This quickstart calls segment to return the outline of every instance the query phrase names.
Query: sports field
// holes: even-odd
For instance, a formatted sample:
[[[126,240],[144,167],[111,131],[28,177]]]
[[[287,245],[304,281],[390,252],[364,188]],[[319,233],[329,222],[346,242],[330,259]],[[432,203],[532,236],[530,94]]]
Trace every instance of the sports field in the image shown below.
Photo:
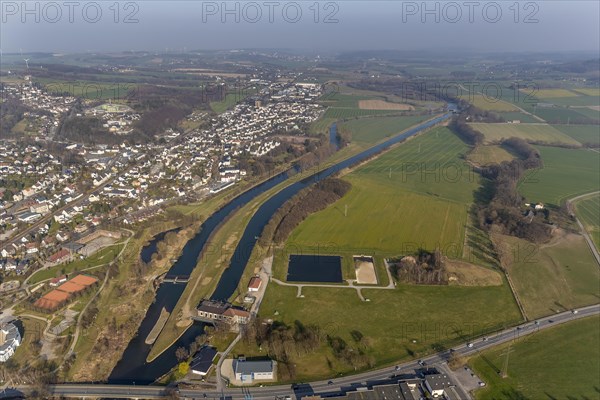
[[[600,288],[598,284],[600,277],[600,270],[583,237],[577,234],[568,234],[556,244],[548,245],[535,245],[524,240],[513,237],[501,236],[502,244],[498,246],[504,249],[504,254],[508,254],[507,267],[518,295],[529,318],[536,318],[586,305],[597,303],[600,296]]]
[[[545,124],[523,124],[473,123],[469,125],[479,131],[484,135],[487,143],[499,142],[503,139],[514,137],[518,137],[529,141],[551,143],[562,143],[572,145],[580,145],[580,143],[571,137],[561,132],[552,126]]]
[[[516,157],[503,147],[499,145],[486,145],[484,146],[479,146],[473,151],[468,154],[468,159],[472,162],[479,165],[483,165],[498,164],[504,161],[511,161]]]
[[[487,383],[487,387],[476,391],[475,395],[478,400],[519,399],[525,400],[530,399],[599,399],[598,378],[600,374],[600,320],[594,316],[583,320],[574,321],[545,330],[512,343],[510,348],[507,378],[501,378],[500,373],[504,368],[508,343],[485,351],[471,358],[469,363],[477,374]]]
[[[575,208],[577,216],[596,245],[596,248],[600,250],[600,194],[596,194],[591,196],[583,198],[575,203]]]
[[[430,118],[430,115],[422,116],[405,116],[383,117],[363,118],[342,123],[338,125],[338,130],[351,132],[351,142],[366,143],[370,144],[395,135],[407,129],[412,126]]]
[[[572,149],[542,146],[535,146],[540,152],[544,165],[541,169],[527,171],[525,175],[521,180],[518,187],[520,193],[524,195],[529,202],[540,202],[558,205],[563,204],[566,200],[575,196],[600,190],[600,153],[587,149]]]
[[[404,246],[420,246],[432,250],[439,245],[444,249],[452,249],[457,257],[461,257],[468,208],[479,185],[479,178],[461,158],[469,148],[447,128],[439,127],[401,145],[359,168],[345,177],[352,185],[351,191],[343,198],[322,211],[311,215],[295,229],[287,243],[311,248],[323,243],[334,243],[340,248],[354,251],[358,254],[383,254],[397,255],[401,253]]]

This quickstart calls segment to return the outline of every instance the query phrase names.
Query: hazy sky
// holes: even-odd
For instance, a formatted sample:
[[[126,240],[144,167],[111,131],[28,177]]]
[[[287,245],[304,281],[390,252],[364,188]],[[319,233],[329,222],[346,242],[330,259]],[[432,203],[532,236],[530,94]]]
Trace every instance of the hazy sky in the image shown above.
[[[150,0],[126,2],[102,1],[73,1],[69,0],[28,2],[1,0],[0,46],[3,52],[34,51],[62,52],[148,50],[258,48],[294,48],[311,50],[395,49],[400,50],[449,48],[454,49],[504,51],[544,51],[565,50],[598,52],[600,47],[600,1],[566,1],[548,0],[528,2],[524,1],[445,1],[424,3],[420,1],[269,1],[162,1]]]

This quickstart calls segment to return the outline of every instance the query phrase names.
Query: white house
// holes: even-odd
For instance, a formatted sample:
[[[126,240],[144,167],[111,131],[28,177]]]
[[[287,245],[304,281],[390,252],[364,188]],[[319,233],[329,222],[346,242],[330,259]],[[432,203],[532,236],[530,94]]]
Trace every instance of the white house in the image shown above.
[[[431,394],[434,398],[443,397],[445,389],[454,386],[446,374],[441,374],[425,375],[425,384],[427,389]]]
[[[244,383],[251,383],[258,380],[264,381],[265,380],[275,380],[275,362],[271,360],[259,361],[248,361],[244,358],[240,358],[233,361],[233,368],[236,380],[238,380]]]
[[[14,324],[10,323],[0,327],[0,362],[6,362],[14,353],[21,342],[21,337],[19,332],[17,328]]]

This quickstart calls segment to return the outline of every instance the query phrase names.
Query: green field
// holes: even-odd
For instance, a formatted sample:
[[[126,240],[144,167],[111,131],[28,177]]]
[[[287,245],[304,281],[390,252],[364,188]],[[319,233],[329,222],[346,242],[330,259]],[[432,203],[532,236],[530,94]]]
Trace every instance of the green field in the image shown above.
[[[579,219],[594,242],[596,246],[596,248],[600,250],[600,194],[596,194],[577,201],[575,204],[576,213]]]
[[[598,285],[600,274],[598,266],[585,240],[581,235],[571,234],[554,245],[535,245],[519,238],[502,236],[503,246],[511,246],[505,251],[510,253],[511,261],[507,267],[518,295],[529,318],[536,318],[586,305],[597,303],[600,295],[600,289]]]
[[[352,189],[345,197],[322,211],[309,216],[290,236],[288,243],[313,248],[323,243],[334,243],[340,248],[349,250],[393,254],[401,254],[403,246],[420,246],[432,250],[439,245],[443,248],[462,249],[468,206],[473,200],[473,194],[479,186],[479,176],[474,174],[461,158],[469,147],[446,128],[437,128],[401,145],[359,168],[344,178],[352,183]],[[462,256],[462,250],[458,250],[458,257]],[[347,216],[343,215],[347,206]]]
[[[469,363],[480,378],[487,382],[487,387],[475,392],[477,400],[519,399],[523,400],[544,399],[573,399],[599,399],[600,353],[600,321],[596,316],[582,320],[574,321],[545,330],[512,343],[509,354],[508,377],[503,379],[499,373],[504,367],[508,345],[499,346],[483,352],[472,358]]]
[[[578,89],[573,89],[575,92],[580,93],[587,96],[594,96],[599,97],[600,95],[600,88],[576,88]]]
[[[528,114],[526,114],[522,112],[501,112],[497,113],[507,121],[512,121],[517,120],[521,122],[522,123],[539,123],[540,121]]]
[[[566,134],[579,142],[583,144],[589,144],[596,148],[600,146],[600,125],[554,125],[554,129],[555,128]]]
[[[346,119],[360,117],[365,116],[388,115],[392,115],[402,113],[402,111],[390,110],[372,110],[356,108],[351,108],[329,107],[322,118],[342,119]]]
[[[535,91],[535,96],[541,99],[556,98],[576,97],[579,95],[572,91],[565,89],[539,89]],[[523,92],[528,93],[528,90],[523,90]]]
[[[83,269],[105,264],[113,260],[121,250],[124,244],[118,244],[109,246],[100,250],[88,258],[76,260],[66,264],[57,265],[49,268],[40,270],[33,274],[29,280],[30,285],[65,274],[69,274]]]
[[[503,100],[495,97],[492,93],[487,97],[481,94],[466,94],[461,96],[464,100],[468,101],[476,107],[484,110],[498,112],[511,112],[518,111],[518,108],[514,105]]]
[[[479,146],[473,151],[468,154],[468,159],[474,163],[479,165],[483,165],[498,164],[504,161],[511,161],[516,157],[503,147],[499,145],[487,145],[483,146]]]
[[[218,114],[222,113],[235,105],[242,100],[239,93],[228,93],[222,101],[210,102],[210,106],[213,111]]]
[[[138,91],[139,84],[131,82],[107,82],[85,81],[67,81],[53,80],[45,78],[36,78],[35,81],[43,85],[46,90],[51,93],[67,93],[72,96],[84,98],[90,100],[125,100],[129,97],[136,95]]]
[[[351,141],[354,142],[372,144],[378,142],[383,139],[393,136],[407,129],[412,126],[430,118],[430,115],[422,116],[410,116],[388,117],[382,117],[366,118],[345,122],[338,125],[339,131],[347,131],[351,133]]]
[[[591,124],[595,118],[590,115],[584,114],[584,109],[577,109],[557,107],[546,108],[544,107],[536,107],[534,114],[540,117],[549,123],[554,124],[567,124],[576,122],[580,124]],[[582,110],[581,113],[575,110]],[[594,110],[587,109],[591,112]],[[597,116],[597,111],[595,115]]]
[[[455,343],[469,340],[470,335],[480,335],[521,320],[507,285],[481,288],[475,287],[423,286],[400,285],[394,290],[363,290],[363,295],[371,301],[365,302],[360,300],[353,289],[303,288],[303,298],[296,298],[296,288],[280,286],[272,282],[267,288],[267,292],[260,309],[260,316],[291,324],[297,319],[306,325],[314,324],[320,327],[325,334],[340,336],[350,345],[356,346],[349,332],[356,330],[365,335],[362,350],[374,359],[374,366],[389,364],[422,356],[451,346]],[[325,345],[319,352],[294,358],[299,380],[321,379],[355,371],[352,366],[337,360]],[[260,349],[244,347],[242,341],[233,352],[238,354],[255,355],[261,354]]]
[[[559,205],[563,204],[566,200],[575,196],[600,190],[600,153],[586,149],[571,149],[541,146],[535,146],[540,152],[544,165],[542,169],[528,171],[519,183],[519,191],[531,202],[540,202]]]
[[[499,142],[503,139],[513,137],[517,137],[529,141],[551,143],[562,143],[576,146],[581,144],[578,141],[547,124],[509,124],[473,123],[469,125],[479,131],[484,135],[487,143]]]

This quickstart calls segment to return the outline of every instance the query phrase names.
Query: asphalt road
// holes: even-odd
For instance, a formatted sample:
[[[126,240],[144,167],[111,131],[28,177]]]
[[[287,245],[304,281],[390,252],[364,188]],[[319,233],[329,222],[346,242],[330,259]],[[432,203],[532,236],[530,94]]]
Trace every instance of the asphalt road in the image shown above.
[[[330,381],[323,381],[301,384],[294,389],[289,385],[284,385],[261,387],[225,389],[222,393],[216,391],[194,390],[181,389],[179,393],[180,397],[190,399],[214,399],[218,398],[237,399],[246,399],[250,396],[254,399],[273,399],[277,397],[294,396],[298,398],[312,394],[331,395],[378,383],[393,382],[401,379],[402,375],[413,373],[415,369],[423,368],[416,361],[409,362],[376,370],[339,378],[334,378]],[[470,355],[485,349],[570,321],[600,314],[600,304],[577,309],[577,313],[570,311],[560,313],[504,330],[488,337],[475,340],[471,343],[464,343],[452,349],[460,355]],[[163,387],[143,386],[129,386],[90,384],[62,384],[51,386],[53,394],[68,397],[94,397],[127,398],[134,399],[138,398],[151,399],[164,397],[167,393],[167,389]],[[434,366],[447,360],[451,350],[447,350],[422,359],[428,366]],[[7,390],[6,392],[0,392],[0,398],[8,398],[11,392]],[[28,386],[16,388],[23,392],[27,392]]]

